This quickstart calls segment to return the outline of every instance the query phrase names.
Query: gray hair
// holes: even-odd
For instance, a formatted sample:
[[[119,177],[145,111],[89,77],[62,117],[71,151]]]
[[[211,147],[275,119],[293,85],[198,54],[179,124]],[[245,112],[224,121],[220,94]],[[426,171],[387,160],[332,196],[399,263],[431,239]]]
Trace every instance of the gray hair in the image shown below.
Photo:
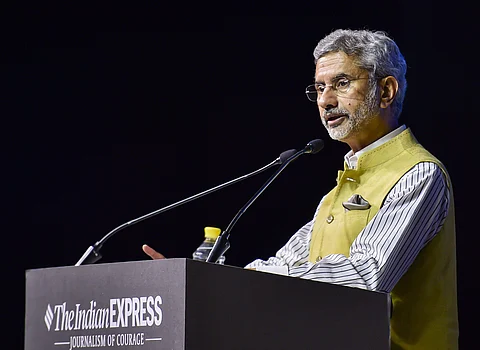
[[[330,52],[343,52],[349,56],[353,57],[357,66],[368,71],[370,80],[374,82],[389,75],[395,77],[398,82],[399,88],[392,105],[393,116],[398,120],[403,107],[403,101],[405,96],[407,85],[405,76],[407,67],[406,62],[397,45],[385,32],[379,31],[339,29],[332,32],[320,40],[313,52],[315,65],[319,58]]]

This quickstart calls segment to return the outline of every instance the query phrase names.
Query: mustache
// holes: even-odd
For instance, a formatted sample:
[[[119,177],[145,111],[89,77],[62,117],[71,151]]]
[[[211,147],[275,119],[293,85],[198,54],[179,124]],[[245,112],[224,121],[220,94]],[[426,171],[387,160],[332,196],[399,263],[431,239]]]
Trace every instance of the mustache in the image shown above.
[[[350,117],[350,113],[348,110],[336,107],[336,108],[329,109],[329,110],[324,112],[322,116],[322,118],[325,118],[332,114],[334,115],[338,115],[343,114],[348,116],[349,117]]]

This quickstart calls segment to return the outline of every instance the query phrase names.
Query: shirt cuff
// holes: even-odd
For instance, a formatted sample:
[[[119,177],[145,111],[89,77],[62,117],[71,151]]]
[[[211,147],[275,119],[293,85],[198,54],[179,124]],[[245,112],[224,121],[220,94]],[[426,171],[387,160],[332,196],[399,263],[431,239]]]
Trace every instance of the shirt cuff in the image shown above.
[[[288,266],[259,266],[255,268],[258,271],[265,272],[282,275],[288,275]]]

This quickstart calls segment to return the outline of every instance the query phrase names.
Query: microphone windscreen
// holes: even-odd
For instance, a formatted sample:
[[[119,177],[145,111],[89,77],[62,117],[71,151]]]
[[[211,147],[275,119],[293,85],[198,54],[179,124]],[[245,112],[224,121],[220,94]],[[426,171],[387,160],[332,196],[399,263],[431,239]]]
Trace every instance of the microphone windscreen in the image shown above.
[[[280,161],[280,164],[282,164],[289,158],[294,154],[295,154],[297,150],[295,149],[290,149],[292,150],[288,150],[281,153],[279,157]]]
[[[317,139],[310,141],[307,145],[305,149],[306,149],[306,153],[309,153],[314,154],[318,152],[323,149],[324,145],[324,141],[321,139]]]

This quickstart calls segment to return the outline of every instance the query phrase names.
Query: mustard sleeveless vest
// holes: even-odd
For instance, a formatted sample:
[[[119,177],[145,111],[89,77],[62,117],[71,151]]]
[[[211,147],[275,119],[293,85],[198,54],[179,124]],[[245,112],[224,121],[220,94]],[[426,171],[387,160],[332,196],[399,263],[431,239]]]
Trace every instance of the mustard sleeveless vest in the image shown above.
[[[405,173],[418,163],[427,161],[436,163],[444,172],[450,192],[450,203],[448,215],[441,230],[420,252],[416,259],[391,292],[393,311],[390,325],[391,333],[391,349],[418,349],[427,350],[458,349],[458,326],[456,284],[456,254],[453,192],[449,176],[442,163],[419,144],[408,128],[400,134],[378,147],[361,155],[356,170],[346,169],[338,173],[337,186],[326,195],[316,215],[310,245],[309,261],[314,262],[330,254],[341,254],[348,257],[351,244],[362,230],[374,216],[382,205],[388,193]],[[359,194],[369,202],[371,206],[368,210],[355,210],[345,211],[342,202],[347,201],[352,194]]]

